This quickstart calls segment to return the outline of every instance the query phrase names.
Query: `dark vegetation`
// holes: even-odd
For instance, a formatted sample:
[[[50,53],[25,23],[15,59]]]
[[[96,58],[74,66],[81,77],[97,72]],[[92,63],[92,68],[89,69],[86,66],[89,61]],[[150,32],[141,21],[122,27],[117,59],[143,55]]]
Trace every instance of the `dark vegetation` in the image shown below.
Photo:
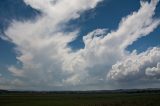
[[[160,106],[160,90],[150,89],[143,90],[139,90],[133,89],[135,90],[123,90],[103,91],[75,91],[77,92],[72,91],[54,92],[42,92],[24,91],[10,91],[0,90],[0,106]]]

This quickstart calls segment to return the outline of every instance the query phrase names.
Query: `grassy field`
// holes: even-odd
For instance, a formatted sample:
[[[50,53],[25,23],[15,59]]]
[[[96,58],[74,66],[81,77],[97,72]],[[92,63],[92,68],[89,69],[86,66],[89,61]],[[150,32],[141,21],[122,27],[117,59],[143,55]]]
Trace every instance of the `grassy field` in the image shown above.
[[[19,94],[13,93],[15,94],[0,94],[0,106],[160,106],[160,94],[158,93],[137,93],[132,94],[122,93],[102,94],[31,94],[23,93]]]

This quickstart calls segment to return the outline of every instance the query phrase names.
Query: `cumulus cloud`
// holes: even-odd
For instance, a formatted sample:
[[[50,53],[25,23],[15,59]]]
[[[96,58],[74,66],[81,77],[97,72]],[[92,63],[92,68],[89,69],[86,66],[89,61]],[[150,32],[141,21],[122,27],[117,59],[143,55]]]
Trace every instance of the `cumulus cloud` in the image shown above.
[[[159,77],[160,75],[160,63],[158,62],[156,67],[154,67],[150,68],[150,67],[146,69],[146,75],[154,77],[154,76],[157,77],[155,76]]]
[[[146,76],[145,71],[150,72],[151,69],[148,67],[154,67],[160,60],[160,50],[158,46],[150,50],[148,50],[140,54],[135,53],[137,52],[130,53],[125,49],[139,38],[147,35],[153,31],[160,24],[160,20],[154,18],[156,6],[159,0],[152,0],[150,3],[146,2],[141,2],[141,7],[138,11],[133,13],[122,19],[117,30],[109,32],[107,32],[107,29],[97,29],[89,33],[83,37],[83,41],[85,45],[85,47],[77,51],[73,51],[69,46],[68,48],[68,43],[73,41],[78,36],[79,30],[75,29],[76,30],[70,32],[62,30],[65,27],[69,27],[66,23],[73,19],[79,18],[81,13],[85,11],[96,7],[96,5],[102,0],[24,0],[26,4],[42,12],[42,14],[36,18],[36,20],[25,21],[23,22],[16,21],[12,22],[9,28],[5,32],[8,41],[16,45],[17,60],[21,63],[18,67],[14,66],[10,66],[8,69],[12,75],[13,79],[17,79],[23,86],[21,86],[22,89],[27,86],[38,87],[41,85],[51,89],[53,88],[72,85],[76,86],[93,84],[106,83],[106,75],[109,80],[112,79],[121,80],[121,79],[137,77],[137,75],[144,78]],[[142,77],[142,73],[144,74]],[[5,81],[3,80],[1,83]]]
[[[74,58],[70,64],[72,66],[73,70],[77,70],[77,66],[76,65],[74,69],[73,67],[79,62],[75,62],[80,60],[84,63],[81,66],[82,71],[81,72],[85,70],[85,74],[86,72],[90,74],[85,78],[85,82],[89,81],[89,84],[92,80],[94,82],[101,81],[105,79],[106,75],[114,64],[118,61],[120,61],[130,56],[131,54],[126,51],[125,49],[140,37],[148,35],[151,32],[160,24],[160,20],[158,19],[154,19],[153,17],[155,13],[154,11],[156,7],[156,5],[158,1],[151,1],[151,3],[146,3],[148,2],[143,3],[141,8],[140,8],[138,12],[134,12],[130,15],[122,19],[122,20],[119,25],[119,28],[115,31],[109,32],[111,33],[106,34],[106,36],[95,36],[95,32],[99,32],[99,29],[94,31],[83,37],[84,45],[85,43],[85,48],[80,50],[78,56],[81,58]],[[106,32],[101,30],[100,32],[101,32],[105,33]],[[75,74],[80,74],[76,72]]]
[[[156,48],[156,47],[152,49],[150,49],[142,53],[138,54],[135,52],[134,52],[124,59],[118,62],[114,65],[113,64],[112,69],[108,74],[108,78],[114,80],[121,81],[125,81],[126,79],[135,81],[139,81],[138,79],[146,80],[148,76],[149,74],[149,76],[154,74],[155,75],[156,73],[156,71],[158,76],[158,66],[157,64],[160,60],[160,48]],[[154,66],[157,65],[157,68],[149,68],[147,67],[152,67]],[[154,73],[155,71],[155,74]]]
[[[42,84],[42,83],[47,86],[60,86],[65,82],[66,78],[70,76],[71,73],[66,71],[66,69],[62,68],[65,61],[69,62],[70,58],[68,57],[71,57],[76,54],[71,53],[71,48],[67,47],[68,43],[72,41],[77,37],[77,33],[78,31],[76,30],[72,32],[65,32],[62,30],[65,25],[65,23],[72,19],[78,18],[81,12],[85,11],[86,10],[94,8],[98,2],[102,1],[100,0],[80,0],[82,1],[76,0],[71,1],[65,0],[57,1],[57,2],[53,0],[25,0],[26,3],[36,9],[40,10],[43,13],[35,20],[28,21],[22,22],[14,21],[11,25],[5,32],[8,38],[8,40],[16,45],[17,59],[17,60],[21,62],[22,64],[20,68],[16,67],[13,66],[9,67],[9,71],[15,76],[21,78],[23,75],[24,79],[23,82],[26,83],[30,83],[32,86],[36,84]],[[75,57],[78,58],[78,56]],[[78,64],[80,63],[75,63]]]

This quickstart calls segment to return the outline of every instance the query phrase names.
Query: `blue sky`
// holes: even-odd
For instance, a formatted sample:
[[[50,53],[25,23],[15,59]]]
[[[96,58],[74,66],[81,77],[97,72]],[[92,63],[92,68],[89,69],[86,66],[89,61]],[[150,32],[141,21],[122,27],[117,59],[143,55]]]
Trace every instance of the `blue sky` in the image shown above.
[[[0,3],[0,68],[0,88],[9,89],[17,89],[56,90],[63,86],[66,89],[72,90],[73,89],[118,89],[124,87],[124,88],[153,87],[151,86],[158,87],[160,75],[159,65],[160,63],[160,58],[158,54],[152,56],[153,52],[159,53],[160,39],[160,30],[159,26],[160,10],[160,3],[157,1],[155,8],[154,0],[143,1],[142,5],[140,5],[140,0],[125,0],[121,1],[113,0],[93,0],[71,1],[43,0],[1,0]],[[130,32],[128,31],[121,35],[121,27],[128,28],[124,25],[129,25],[133,30],[136,25],[139,30],[136,29]],[[116,41],[109,40],[105,41],[105,39],[110,39],[105,36],[114,36],[118,36]],[[141,24],[141,20],[136,18],[144,15],[144,16],[149,18],[144,18]],[[149,16],[143,12],[143,8],[148,9]],[[63,1],[64,3],[72,4],[71,7],[63,6]],[[141,66],[135,66],[135,61],[140,61]],[[140,76],[138,82],[134,81],[135,76]],[[131,22],[128,22],[130,17],[134,19],[135,14],[135,19]],[[111,46],[117,43],[118,47]],[[145,83],[144,78],[148,83],[143,85],[142,83]],[[44,85],[38,84],[44,81]],[[60,10],[57,10],[53,8],[60,8]],[[123,68],[119,69],[119,64]],[[56,6],[60,4],[61,8]],[[125,17],[124,22],[121,19]],[[132,22],[137,20],[138,23]],[[105,50],[101,50],[103,46]],[[140,58],[145,61],[138,60]],[[35,80],[31,78],[35,76]],[[145,73],[145,76],[140,74]],[[120,39],[126,39],[124,41]],[[149,57],[146,60],[145,57]],[[112,73],[118,73],[116,75]],[[85,81],[87,83],[81,83]],[[139,16],[138,14],[143,14]],[[131,64],[127,63],[131,62]],[[137,67],[137,69],[133,68]]]

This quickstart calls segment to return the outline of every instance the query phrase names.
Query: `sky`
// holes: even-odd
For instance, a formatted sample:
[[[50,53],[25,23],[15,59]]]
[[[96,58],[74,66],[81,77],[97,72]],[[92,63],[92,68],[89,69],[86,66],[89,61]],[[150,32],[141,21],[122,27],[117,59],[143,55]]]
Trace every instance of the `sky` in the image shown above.
[[[116,0],[1,0],[0,3],[0,89],[19,90],[89,90],[101,90],[122,89],[145,88],[160,88],[160,5],[159,0],[122,0],[124,1]]]

